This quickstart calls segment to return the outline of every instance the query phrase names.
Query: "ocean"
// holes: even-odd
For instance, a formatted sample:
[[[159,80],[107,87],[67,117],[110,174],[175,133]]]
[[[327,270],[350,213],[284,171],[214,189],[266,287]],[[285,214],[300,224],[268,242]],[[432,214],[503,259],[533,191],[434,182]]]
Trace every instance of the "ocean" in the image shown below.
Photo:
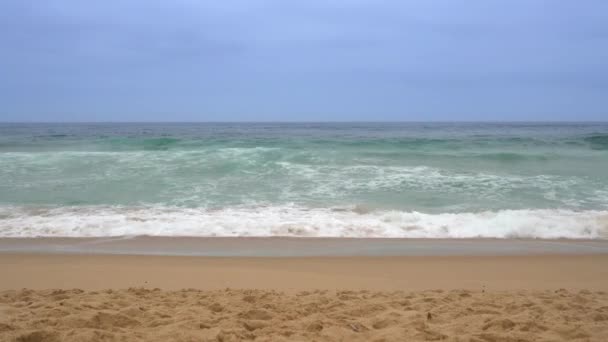
[[[0,237],[221,236],[368,237],[425,238],[608,238],[608,123],[132,123],[26,124],[0,124]]]

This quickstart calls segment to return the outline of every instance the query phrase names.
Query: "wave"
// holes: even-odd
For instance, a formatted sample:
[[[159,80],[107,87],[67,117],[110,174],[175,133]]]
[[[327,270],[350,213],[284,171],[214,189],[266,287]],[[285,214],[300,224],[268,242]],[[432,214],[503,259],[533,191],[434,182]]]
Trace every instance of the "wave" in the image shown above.
[[[512,152],[495,152],[497,153],[471,154],[469,155],[474,158],[483,159],[500,162],[507,162],[530,161],[546,161],[557,156],[554,153],[550,154],[536,154]]]
[[[608,239],[608,211],[578,211],[555,209],[534,209],[434,214],[404,211],[372,211],[361,207],[347,208],[311,208],[291,205],[258,207],[229,207],[220,209],[149,206],[134,207],[116,206],[48,207],[8,206],[0,207],[0,237],[95,237],[148,235],[153,236],[195,236],[200,237],[223,236],[233,237],[256,236],[264,237],[279,236],[304,237],[409,238],[541,238]]]
[[[112,149],[116,149],[137,150],[141,149],[146,151],[151,150],[155,151],[156,150],[161,151],[168,150],[172,147],[177,145],[183,140],[178,138],[166,137],[157,137],[155,138],[124,138],[116,139],[118,138],[111,139],[107,142]]]
[[[415,153],[423,153],[439,151],[459,151],[486,150],[490,153],[498,152],[519,153],[521,148],[530,149],[538,149],[542,152],[547,149],[561,148],[583,150],[608,150],[608,135],[599,133],[593,134],[537,137],[500,135],[465,135],[450,137],[423,137],[339,136],[274,136],[270,137],[258,136],[246,136],[198,135],[181,136],[173,135],[133,133],[129,136],[99,135],[52,134],[25,136],[12,141],[0,141],[0,149],[9,151],[22,151],[53,150],[62,151],[79,150],[102,151],[138,151],[195,150],[206,149],[214,146],[235,148],[256,146],[263,147],[274,147],[279,146],[291,149],[310,148],[317,149],[321,148],[372,151],[397,151]]]
[[[608,135],[602,134],[598,134],[596,135],[592,135],[584,138],[583,140],[588,143],[591,148],[591,149],[598,150],[608,150]]]
[[[531,208],[558,207],[574,209],[604,209],[608,203],[608,188],[601,172],[601,164],[589,164],[587,175],[597,171],[597,176],[587,177],[585,173],[575,174],[534,174],[508,160],[513,156],[492,156],[498,158],[505,158],[502,166],[483,169],[472,163],[465,167],[444,158],[427,161],[429,166],[419,163],[412,165],[397,165],[392,157],[381,160],[360,157],[347,160],[347,156],[324,155],[306,150],[288,154],[280,147],[254,147],[250,148],[217,148],[204,151],[186,151],[159,153],[155,151],[101,152],[0,153],[0,203],[7,204],[92,205],[101,204],[134,205],[141,203],[152,203],[181,206],[226,206],[256,203],[298,203],[308,205],[329,206],[344,203],[369,203],[384,208],[404,207],[416,210],[430,210],[439,207],[441,211],[453,209],[454,204],[459,211],[494,210],[506,208]],[[570,164],[564,163],[567,172]]]

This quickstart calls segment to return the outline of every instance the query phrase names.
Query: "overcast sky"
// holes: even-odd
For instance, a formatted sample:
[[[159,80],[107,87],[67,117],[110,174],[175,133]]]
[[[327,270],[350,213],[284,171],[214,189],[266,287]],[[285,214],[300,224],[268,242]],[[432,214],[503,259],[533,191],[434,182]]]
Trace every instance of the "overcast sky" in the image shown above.
[[[383,0],[227,1],[165,0],[110,1],[2,0],[0,4],[0,121],[265,121],[494,120],[608,120],[608,1],[464,0],[431,1]]]

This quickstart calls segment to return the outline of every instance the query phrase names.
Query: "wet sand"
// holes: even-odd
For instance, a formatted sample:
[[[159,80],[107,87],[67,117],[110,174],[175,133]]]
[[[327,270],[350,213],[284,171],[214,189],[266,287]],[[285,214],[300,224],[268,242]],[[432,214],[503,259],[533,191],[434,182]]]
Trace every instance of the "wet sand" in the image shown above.
[[[561,239],[555,240],[523,239],[414,239],[392,238],[316,238],[264,237],[142,237],[72,238],[0,238],[0,253],[5,252],[80,254],[111,254],[156,255],[209,256],[220,257],[290,257],[319,256],[408,256],[495,255],[574,254],[608,254],[608,240],[572,240]]]
[[[571,289],[608,290],[608,254],[588,255],[455,256],[348,257],[301,257],[279,258],[253,257],[208,257],[50,254],[0,254],[0,274],[5,275],[0,282],[0,290],[27,288],[38,289],[63,288],[78,288],[92,290],[111,288],[146,287],[168,289],[192,288],[210,290],[229,288],[246,288],[288,291],[319,289],[381,290],[385,291],[400,290],[458,289],[481,290],[538,290],[567,288]]]

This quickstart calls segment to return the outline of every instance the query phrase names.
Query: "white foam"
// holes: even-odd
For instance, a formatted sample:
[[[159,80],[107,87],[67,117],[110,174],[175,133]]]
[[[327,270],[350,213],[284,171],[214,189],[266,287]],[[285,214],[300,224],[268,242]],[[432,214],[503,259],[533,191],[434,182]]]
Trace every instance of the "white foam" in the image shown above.
[[[0,237],[91,237],[147,235],[154,236],[297,236],[320,237],[463,238],[515,238],[519,237],[540,238],[577,238],[600,239],[608,238],[608,211],[579,211],[550,209],[534,210],[505,210],[474,213],[449,213],[433,214],[399,211],[373,211],[349,210],[334,208],[308,208],[292,205],[259,207],[234,207],[219,209],[164,207],[159,206],[139,207],[99,206],[42,208],[11,206],[0,207]]]

